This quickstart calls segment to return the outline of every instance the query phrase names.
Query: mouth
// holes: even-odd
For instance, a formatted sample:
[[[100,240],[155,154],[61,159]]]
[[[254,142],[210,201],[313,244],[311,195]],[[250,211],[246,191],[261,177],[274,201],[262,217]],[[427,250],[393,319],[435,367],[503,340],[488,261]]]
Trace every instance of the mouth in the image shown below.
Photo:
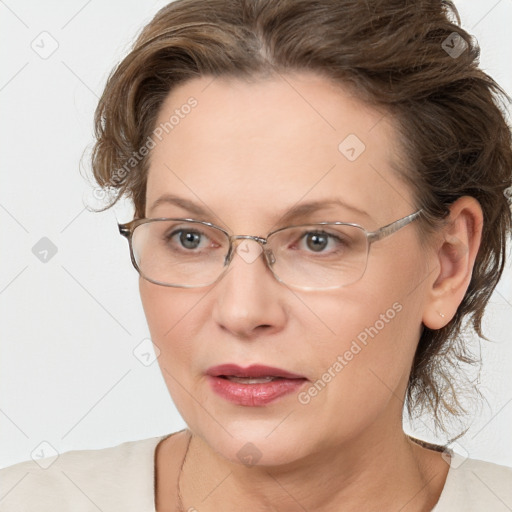
[[[260,384],[274,381],[283,378],[281,377],[274,377],[270,376],[258,378],[231,376],[221,375],[217,377],[228,380],[232,382],[237,382],[243,384]]]
[[[244,406],[261,406],[266,405],[284,396],[299,390],[308,380],[306,377],[277,368],[261,365],[255,365],[245,368],[232,364],[226,364],[213,367],[206,372],[213,391],[221,397],[232,403]]]
[[[206,373],[211,376],[216,377],[251,379],[305,379],[305,377],[279,368],[262,365],[254,365],[244,368],[235,364],[223,364],[208,369]]]

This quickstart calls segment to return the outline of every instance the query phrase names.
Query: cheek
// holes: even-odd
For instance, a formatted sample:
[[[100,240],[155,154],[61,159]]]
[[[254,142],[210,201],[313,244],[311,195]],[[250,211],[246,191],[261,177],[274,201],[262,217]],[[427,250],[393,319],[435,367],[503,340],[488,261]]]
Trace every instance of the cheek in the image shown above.
[[[152,341],[158,348],[160,352],[158,362],[169,392],[178,409],[183,413],[183,409],[187,404],[187,395],[183,393],[183,385],[191,391],[190,376],[187,369],[191,368],[194,360],[194,339],[196,338],[193,325],[187,321],[187,314],[191,314],[199,299],[188,290],[183,290],[155,285],[141,278],[139,282],[140,295]]]
[[[185,374],[179,376],[178,373],[183,373],[184,368],[190,367],[189,363],[193,358],[194,342],[197,338],[196,331],[200,325],[200,321],[194,316],[194,323],[189,320],[193,315],[198,313],[200,298],[188,290],[159,286],[141,279],[139,286],[141,299],[153,343],[161,350],[158,359],[164,377],[167,381],[170,374],[177,377],[183,378]]]
[[[316,349],[309,352],[311,364],[315,369],[315,376],[309,386],[298,395],[299,410],[303,417],[314,418],[313,426],[327,439],[349,440],[358,432],[365,430],[387,411],[397,418],[401,417],[402,402],[400,398],[404,392],[415,347],[414,336],[405,336],[404,332],[410,332],[406,317],[406,307],[395,302],[377,307],[369,301],[363,308],[359,305],[345,303],[337,315],[331,314],[331,321],[335,331],[328,343],[326,337],[319,337]]]
[[[156,344],[160,341],[171,324],[172,320],[169,316],[173,310],[168,308],[170,300],[163,292],[163,290],[159,290],[153,285],[142,279],[139,284],[140,295],[147,323],[151,334],[152,340]]]
[[[415,337],[408,319],[408,306],[398,300],[390,299],[386,300],[366,294],[360,301],[354,296],[330,303],[318,316],[330,331],[329,335],[325,335],[326,328],[319,332],[315,344],[315,352],[321,369],[328,370],[338,361],[343,367],[336,365],[337,373],[367,372],[371,367],[380,368],[396,367],[393,362],[399,363],[403,357],[407,358],[414,349]],[[351,372],[345,370],[352,366]]]
[[[190,291],[177,288],[167,287],[153,284],[140,277],[139,284],[139,289],[142,303],[149,329],[153,338],[153,342],[165,342],[167,338],[172,338],[173,331],[178,328],[198,300]]]
[[[312,326],[317,325],[316,333],[313,337],[315,348],[309,351],[311,364],[315,371],[315,381],[298,397],[299,401],[312,416],[332,426],[334,435],[350,435],[354,428],[364,428],[388,407],[392,407],[397,414],[402,407],[402,401],[421,328],[421,286],[412,291],[412,283],[419,280],[418,272],[405,269],[402,273],[395,272],[388,266],[387,274],[380,273],[377,279],[371,272],[357,285],[327,297],[302,297],[309,310],[309,314],[301,315],[301,326],[304,332],[311,332]]]
[[[221,437],[221,433],[213,434],[216,424],[207,414],[205,417],[205,410],[214,409],[208,404],[211,398],[209,388],[197,371],[198,361],[212,351],[205,346],[201,332],[211,316],[206,305],[208,299],[204,297],[206,292],[195,292],[188,289],[166,288],[141,280],[139,284],[140,294],[153,343],[159,348],[160,352],[157,360],[170,397],[182,417],[190,428],[200,433],[203,425],[213,438]]]

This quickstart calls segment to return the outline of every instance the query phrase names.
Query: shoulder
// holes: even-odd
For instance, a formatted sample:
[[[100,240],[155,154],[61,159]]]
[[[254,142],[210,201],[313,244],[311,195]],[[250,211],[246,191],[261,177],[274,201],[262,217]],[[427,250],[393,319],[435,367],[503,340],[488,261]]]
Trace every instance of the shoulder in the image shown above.
[[[450,468],[442,494],[433,512],[449,512],[453,510],[464,510],[468,512],[487,510],[495,512],[512,510],[512,467],[505,466],[480,460],[467,458],[457,453],[452,452]]]
[[[168,435],[136,441],[126,442],[113,447],[94,450],[74,450],[59,455],[55,458],[44,458],[37,461],[26,461],[0,470],[0,512],[13,512],[25,510],[49,511],[60,510],[73,510],[79,512],[93,510],[147,510],[153,511],[154,481],[154,459],[155,447]]]

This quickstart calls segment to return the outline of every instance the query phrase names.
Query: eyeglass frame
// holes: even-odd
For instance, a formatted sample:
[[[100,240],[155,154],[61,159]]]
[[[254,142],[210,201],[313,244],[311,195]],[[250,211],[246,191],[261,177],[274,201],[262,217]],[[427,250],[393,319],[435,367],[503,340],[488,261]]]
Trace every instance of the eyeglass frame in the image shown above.
[[[189,218],[169,218],[165,217],[155,218],[144,218],[134,219],[127,223],[118,223],[119,234],[128,239],[132,264],[141,277],[154,284],[168,287],[189,288],[198,288],[212,285],[222,277],[228,269],[233,257],[234,240],[245,239],[253,240],[262,246],[266,264],[276,280],[295,289],[296,286],[290,285],[281,280],[275,273],[272,267],[276,260],[273,254],[266,250],[264,246],[268,243],[268,239],[274,234],[286,229],[307,226],[338,225],[355,227],[362,230],[367,239],[366,263],[368,259],[371,245],[393,234],[418,218],[424,209],[420,209],[408,215],[381,227],[374,231],[369,231],[357,223],[337,222],[316,222],[282,227],[268,233],[266,237],[262,237],[251,235],[232,235],[224,229],[212,223]],[[175,221],[190,222],[207,226],[219,230],[225,234],[229,243],[229,248],[224,261],[224,269],[215,280],[208,284],[202,285],[187,285],[167,284],[150,279],[142,273],[135,259],[132,241],[134,231],[138,226],[157,221]],[[359,281],[364,275],[366,271],[366,265],[362,274],[357,280],[347,284],[326,288],[318,288],[318,290],[340,288]],[[272,262],[269,260],[270,256],[274,258]],[[303,289],[307,288],[297,287]]]

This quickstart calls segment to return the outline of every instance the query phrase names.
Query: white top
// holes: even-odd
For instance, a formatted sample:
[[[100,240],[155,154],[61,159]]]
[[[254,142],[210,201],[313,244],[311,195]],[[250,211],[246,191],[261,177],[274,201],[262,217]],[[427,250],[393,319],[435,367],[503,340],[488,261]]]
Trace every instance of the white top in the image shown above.
[[[126,442],[114,447],[96,450],[75,450],[59,455],[54,462],[50,458],[24,462],[0,470],[0,512],[57,512],[61,511],[88,512],[94,511],[155,512],[154,497],[154,458],[156,445],[168,435],[138,441]],[[473,459],[467,459],[452,451],[450,467],[445,485],[439,500],[432,512],[510,512],[512,508],[512,468]]]

